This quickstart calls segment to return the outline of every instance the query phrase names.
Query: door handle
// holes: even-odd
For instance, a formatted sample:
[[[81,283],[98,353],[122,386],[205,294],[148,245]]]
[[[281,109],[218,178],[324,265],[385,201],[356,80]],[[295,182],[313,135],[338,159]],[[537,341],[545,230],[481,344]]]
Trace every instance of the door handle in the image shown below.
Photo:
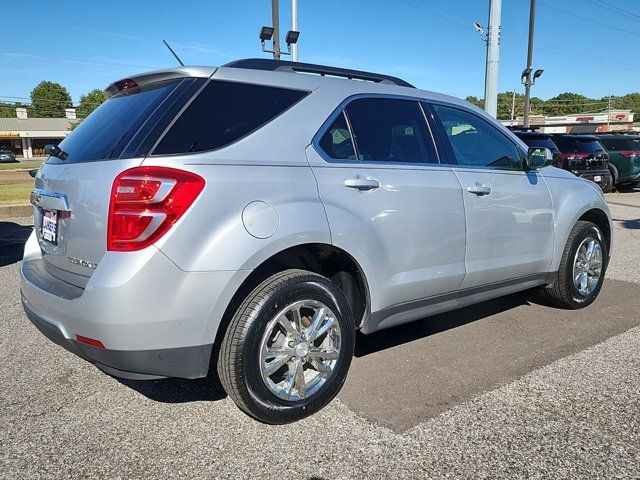
[[[354,188],[363,191],[371,190],[376,189],[380,187],[380,182],[377,180],[372,178],[364,177],[358,175],[352,179],[348,179],[344,180],[344,185],[349,188]]]
[[[479,183],[474,184],[476,185],[468,186],[467,189],[468,191],[479,196],[489,195],[492,191],[490,187]]]

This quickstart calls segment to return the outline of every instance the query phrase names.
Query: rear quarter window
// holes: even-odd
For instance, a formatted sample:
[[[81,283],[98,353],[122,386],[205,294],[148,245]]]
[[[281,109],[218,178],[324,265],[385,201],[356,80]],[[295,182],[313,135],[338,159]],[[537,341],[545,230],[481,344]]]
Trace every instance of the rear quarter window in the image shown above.
[[[174,154],[207,151],[223,147],[249,134],[267,123],[305,97],[309,92],[289,89],[222,81],[211,81],[182,114],[153,151],[153,155]]]

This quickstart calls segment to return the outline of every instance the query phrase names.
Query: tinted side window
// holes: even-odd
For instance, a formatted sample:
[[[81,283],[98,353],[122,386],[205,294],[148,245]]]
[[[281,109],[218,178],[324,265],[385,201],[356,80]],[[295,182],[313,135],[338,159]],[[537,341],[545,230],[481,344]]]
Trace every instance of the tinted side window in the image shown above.
[[[600,141],[608,151],[619,151],[632,150],[631,144],[632,142],[628,139],[605,138],[601,138]]]
[[[488,167],[513,170],[522,168],[519,152],[515,144],[495,127],[479,117],[463,110],[438,105],[434,105],[452,146],[458,165]]]
[[[194,152],[210,150],[222,147],[231,143],[259,128],[308,94],[305,92],[279,88],[222,81],[212,81],[187,108],[154,150],[153,154],[168,154]]]
[[[366,98],[353,101],[347,106],[346,111],[352,127],[359,159],[365,161],[390,161],[406,163],[438,163],[433,145],[423,113],[418,103],[413,101],[373,98]]]
[[[355,159],[355,153],[351,134],[348,128],[343,111],[340,114],[323,136],[319,144],[323,151],[332,158],[337,159]]]

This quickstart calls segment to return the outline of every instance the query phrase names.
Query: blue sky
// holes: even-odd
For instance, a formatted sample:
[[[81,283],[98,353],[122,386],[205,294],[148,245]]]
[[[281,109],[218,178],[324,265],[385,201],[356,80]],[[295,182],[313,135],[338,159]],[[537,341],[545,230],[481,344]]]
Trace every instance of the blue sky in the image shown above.
[[[0,53],[0,100],[23,99],[40,80],[56,81],[67,87],[74,101],[93,88],[104,88],[113,80],[138,72],[175,66],[175,61],[162,44],[163,38],[170,42],[188,65],[220,65],[237,58],[263,57],[257,36],[260,25],[271,25],[271,0],[222,1],[218,0],[141,0],[130,2],[21,0],[19,10],[5,18]],[[299,0],[300,60],[382,72],[400,76],[419,87],[463,97],[469,95],[483,96],[486,46],[471,25],[475,21],[487,26],[489,0]],[[595,97],[639,91],[640,63],[637,52],[640,44],[640,0],[538,0],[534,67],[546,70],[532,92],[545,99],[565,91],[572,91]],[[498,89],[522,91],[518,76],[525,65],[529,1],[525,0],[504,0]],[[285,31],[291,27],[290,0],[281,0],[281,28]]]

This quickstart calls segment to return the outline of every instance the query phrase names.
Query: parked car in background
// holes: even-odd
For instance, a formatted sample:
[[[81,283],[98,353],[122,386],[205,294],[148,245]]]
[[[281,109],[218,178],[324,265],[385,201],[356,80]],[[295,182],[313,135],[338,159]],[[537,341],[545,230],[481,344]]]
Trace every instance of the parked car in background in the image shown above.
[[[621,186],[636,187],[640,185],[640,135],[636,134],[616,133],[598,134],[599,140],[607,151],[609,156],[609,163],[608,167],[611,173],[614,186]]]
[[[569,171],[582,178],[588,179],[598,184],[605,193],[610,192],[613,188],[613,179],[611,173],[608,168],[608,161],[609,157],[607,152],[596,136],[588,135],[552,134],[551,138],[562,154],[563,163],[562,168]]]
[[[14,163],[18,162],[15,155],[12,151],[8,150],[0,150],[0,163]]]
[[[559,168],[563,168],[563,161],[562,154],[551,138],[551,134],[536,131],[535,129],[515,128],[511,128],[511,131],[529,147],[547,148],[552,152],[553,160],[553,165]]]
[[[112,375],[133,379],[168,377],[199,378],[216,368],[224,389],[243,411],[260,421],[277,424],[299,420],[323,408],[342,388],[354,351],[356,330],[365,334],[538,286],[549,301],[562,308],[579,309],[593,303],[602,287],[609,258],[613,222],[599,187],[549,165],[552,153],[544,148],[528,148],[486,112],[463,100],[418,89],[395,77],[324,66],[253,58],[219,67],[183,67],[137,75],[115,82],[108,89],[112,94],[57,146],[46,147],[51,155],[38,171],[32,196],[35,229],[27,242],[20,269],[22,302],[28,317],[48,338]]]

